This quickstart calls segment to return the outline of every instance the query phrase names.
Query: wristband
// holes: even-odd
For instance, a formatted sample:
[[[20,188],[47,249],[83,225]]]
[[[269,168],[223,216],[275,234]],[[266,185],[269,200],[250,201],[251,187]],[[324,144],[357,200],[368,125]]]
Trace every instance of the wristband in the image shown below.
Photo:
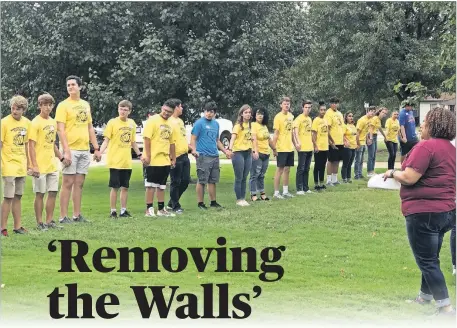
[[[398,170],[394,169],[391,171],[390,178],[394,178],[394,172]]]
[[[64,159],[64,158],[63,156],[60,160],[62,163]]]

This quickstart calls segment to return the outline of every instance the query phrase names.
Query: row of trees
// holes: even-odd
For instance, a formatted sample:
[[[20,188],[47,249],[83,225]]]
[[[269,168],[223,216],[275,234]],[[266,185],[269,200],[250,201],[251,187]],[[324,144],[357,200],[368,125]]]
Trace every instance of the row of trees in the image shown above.
[[[134,103],[134,118],[140,121],[148,110],[156,110],[167,97],[180,97],[189,109],[199,109],[205,100],[212,99],[218,103],[224,116],[230,117],[244,103],[262,105],[277,111],[280,95],[290,95],[296,111],[302,99],[326,100],[335,94],[341,98],[345,108],[361,112],[364,102],[396,106],[402,100],[415,95],[418,90],[430,94],[455,89],[455,3],[451,2],[315,2],[303,3],[263,2],[227,3],[171,2],[167,3],[145,2],[8,2],[1,5],[2,56],[1,79],[2,115],[8,111],[7,99],[17,93],[29,97],[33,109],[39,93],[50,92],[59,102],[66,97],[65,77],[72,74],[83,76],[85,97],[91,102],[95,122],[105,122],[116,113],[116,103],[125,97]],[[187,111],[187,120],[192,120],[191,111]]]

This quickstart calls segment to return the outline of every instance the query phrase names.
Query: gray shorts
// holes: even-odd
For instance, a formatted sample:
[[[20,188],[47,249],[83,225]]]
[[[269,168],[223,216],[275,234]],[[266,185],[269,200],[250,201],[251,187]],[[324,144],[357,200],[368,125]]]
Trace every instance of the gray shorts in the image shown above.
[[[90,154],[89,150],[85,151],[75,150],[71,150],[71,155],[72,163],[70,166],[62,168],[62,174],[72,175],[77,174],[87,175],[89,167],[91,161],[90,158]]]
[[[198,183],[201,184],[214,184],[219,182],[220,174],[220,166],[219,157],[215,157],[205,156],[200,155],[196,160],[197,171]]]

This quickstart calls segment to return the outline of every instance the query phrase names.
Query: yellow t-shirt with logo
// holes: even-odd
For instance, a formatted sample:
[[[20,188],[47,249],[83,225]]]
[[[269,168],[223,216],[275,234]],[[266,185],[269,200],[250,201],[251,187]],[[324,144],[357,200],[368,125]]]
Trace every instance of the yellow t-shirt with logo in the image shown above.
[[[345,136],[349,142],[349,148],[351,149],[355,149],[357,148],[357,144],[356,140],[357,130],[355,125],[353,124],[346,124],[345,127]]]
[[[270,134],[266,125],[263,125],[256,122],[255,122],[251,124],[251,133],[256,136],[258,152],[262,154],[266,154],[269,155],[270,153],[269,144]]]
[[[135,140],[136,128],[136,124],[131,118],[124,121],[118,117],[110,120],[105,129],[103,135],[109,139],[107,158],[106,164],[108,168],[117,169],[132,169],[131,144]]]
[[[243,122],[243,129],[241,129],[241,125],[239,123],[235,124],[234,128],[233,129],[232,134],[236,134],[235,140],[233,146],[233,151],[245,151],[251,149],[252,149],[252,133],[251,128],[248,123]]]
[[[335,145],[343,145],[344,143],[343,135],[345,130],[344,125],[344,121],[343,116],[340,111],[334,111],[333,109],[329,108],[326,113],[324,117],[324,118],[327,122],[329,130],[330,135],[334,141]]]
[[[177,136],[177,131],[173,128],[172,123],[164,119],[158,114],[156,114],[147,120],[143,133],[143,138],[149,138],[151,144],[150,149],[151,157],[149,166],[167,166],[171,165],[170,154],[170,145],[176,143]]]
[[[293,127],[298,129],[298,133],[299,141],[301,146],[300,151],[313,151],[312,135],[311,130],[312,124],[312,120],[309,116],[305,116],[301,114],[294,120]]]
[[[9,177],[25,177],[27,174],[27,160],[25,148],[28,142],[30,124],[30,120],[22,116],[19,121],[15,119],[10,115],[9,115],[1,120],[1,140],[2,144],[1,155],[1,168],[2,176]]]
[[[318,148],[319,151],[328,151],[329,147],[328,138],[328,125],[326,120],[319,117],[316,117],[313,122],[312,125],[312,131],[315,131],[317,135],[316,136],[316,144]]]
[[[360,130],[359,139],[360,146],[361,145],[366,145],[366,138],[370,128],[370,124],[371,119],[370,119],[365,115],[358,120],[356,126],[357,130]]]
[[[35,151],[37,164],[40,174],[46,174],[56,172],[58,168],[57,167],[54,149],[57,130],[57,124],[55,120],[50,117],[45,119],[39,115],[32,120],[30,127],[29,140],[35,141]]]
[[[89,150],[89,135],[88,128],[89,124],[92,124],[91,110],[88,102],[81,99],[76,101],[69,98],[61,102],[57,107],[55,120],[65,124],[65,131],[67,140],[70,150]]]
[[[290,113],[284,114],[281,112],[275,115],[273,129],[279,131],[279,135],[277,140],[276,147],[277,152],[290,152],[294,151],[294,148],[292,138],[293,115]]]
[[[372,133],[374,134],[377,134],[382,125],[381,123],[381,119],[377,116],[374,116],[370,121],[370,128],[372,129]]]
[[[183,120],[178,117],[176,118],[172,116],[167,120],[172,124],[172,125],[175,130],[176,128],[176,135],[177,137],[175,145],[176,153],[176,157],[178,157],[184,154],[188,154],[188,145],[185,126]]]
[[[386,126],[385,124],[386,130],[386,141],[390,141],[396,143],[398,143],[398,132],[400,129],[399,119],[393,120],[392,118],[388,118],[386,121]]]

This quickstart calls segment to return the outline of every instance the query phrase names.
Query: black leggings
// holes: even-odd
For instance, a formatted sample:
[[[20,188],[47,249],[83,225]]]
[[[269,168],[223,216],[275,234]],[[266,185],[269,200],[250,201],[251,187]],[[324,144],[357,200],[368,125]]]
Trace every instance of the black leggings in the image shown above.
[[[314,172],[314,181],[316,185],[320,180],[320,182],[324,182],[325,170],[326,163],[327,161],[328,151],[320,151],[316,153],[314,153],[314,158],[315,162],[314,169],[313,174]]]
[[[390,141],[386,141],[385,143],[389,154],[388,161],[388,169],[394,169],[395,162],[396,158],[397,148],[398,150],[398,144]]]
[[[354,161],[356,149],[344,148],[343,159],[343,163],[341,171],[342,178],[343,180],[347,179],[351,179],[351,167]]]

